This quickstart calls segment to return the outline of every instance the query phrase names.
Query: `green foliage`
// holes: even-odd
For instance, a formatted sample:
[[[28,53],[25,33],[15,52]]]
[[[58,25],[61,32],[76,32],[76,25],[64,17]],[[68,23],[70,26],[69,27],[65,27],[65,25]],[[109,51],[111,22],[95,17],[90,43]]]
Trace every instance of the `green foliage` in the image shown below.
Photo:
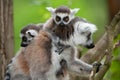
[[[114,52],[113,57],[114,55],[112,63],[110,70],[111,72],[111,77],[112,75],[111,80],[119,80],[120,78],[120,47],[116,47],[118,48],[115,48],[113,54]],[[120,39],[120,35],[118,35],[118,37],[114,40],[116,44]]]

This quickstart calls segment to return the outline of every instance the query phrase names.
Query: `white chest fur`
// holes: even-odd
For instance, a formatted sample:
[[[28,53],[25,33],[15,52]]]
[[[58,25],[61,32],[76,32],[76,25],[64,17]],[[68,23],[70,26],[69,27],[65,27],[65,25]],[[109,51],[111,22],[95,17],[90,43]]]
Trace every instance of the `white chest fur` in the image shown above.
[[[56,77],[57,70],[58,71],[61,67],[60,62],[63,58],[64,59],[63,55],[59,54],[55,52],[56,48],[54,47],[53,46],[52,51],[51,57],[52,65],[50,67],[49,71],[47,72],[47,76],[48,80],[58,80],[60,79]],[[60,80],[69,80],[69,74],[65,76]]]
[[[52,63],[48,72],[47,73],[48,80],[57,80],[56,76],[56,72],[60,69],[61,65],[60,67],[61,56],[57,53],[55,51],[55,47],[53,47],[52,50],[51,59]]]

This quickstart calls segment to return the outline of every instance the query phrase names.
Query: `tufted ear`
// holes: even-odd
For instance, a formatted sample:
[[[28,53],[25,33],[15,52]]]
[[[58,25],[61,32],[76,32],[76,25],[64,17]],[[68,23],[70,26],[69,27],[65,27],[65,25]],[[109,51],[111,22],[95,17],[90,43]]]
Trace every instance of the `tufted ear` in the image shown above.
[[[84,26],[84,30],[82,31],[89,32],[93,33],[97,30],[96,25],[89,23],[85,23]]]
[[[73,8],[75,9],[71,9],[71,15],[73,15],[77,13],[80,9],[78,8]]]
[[[76,29],[81,32],[85,32],[86,33],[87,32],[94,33],[97,29],[96,25],[95,25],[91,23],[79,21],[75,23],[75,27],[78,27]]]
[[[25,33],[32,37],[34,37],[38,35],[38,32],[35,30],[29,29],[31,30],[29,30]]]
[[[50,13],[51,11],[52,16],[54,14],[56,9],[51,7],[46,7],[46,8]]]

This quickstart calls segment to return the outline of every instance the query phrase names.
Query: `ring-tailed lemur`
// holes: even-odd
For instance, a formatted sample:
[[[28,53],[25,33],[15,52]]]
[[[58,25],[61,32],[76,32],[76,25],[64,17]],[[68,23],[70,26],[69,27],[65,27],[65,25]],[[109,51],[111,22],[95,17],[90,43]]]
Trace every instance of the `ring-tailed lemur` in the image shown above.
[[[28,25],[22,29],[20,33],[21,43],[21,47],[14,58],[13,58],[7,67],[5,78],[5,80],[31,80],[31,78],[29,74],[29,70],[28,63],[27,63],[25,58],[24,55],[25,57],[25,52],[24,52],[27,46],[33,41],[34,37],[38,35],[38,32],[42,29],[43,25],[44,24],[36,24],[38,25],[34,24],[29,24],[31,25]],[[59,62],[62,64],[63,62],[64,61]],[[58,73],[59,73],[60,76],[60,69]],[[63,69],[63,67],[59,68],[62,69]]]
[[[43,29],[50,31],[52,31],[58,38],[59,36],[60,44],[61,44],[65,45],[63,46],[63,47],[67,45],[71,46],[70,47],[63,50],[64,51],[60,54],[61,56],[64,55],[63,58],[66,62],[68,67],[67,66],[68,71],[76,73],[78,73],[78,75],[84,75],[89,73],[92,67],[92,66],[78,59],[76,59],[76,52],[77,54],[76,46],[79,45],[83,46],[90,49],[94,47],[94,44],[92,39],[92,35],[97,29],[95,25],[90,23],[83,19],[79,17],[74,17],[75,13],[77,13],[79,9],[78,8],[72,9],[67,8],[69,7],[61,6],[63,7],[59,7],[55,9],[51,7],[47,7],[47,10],[51,12],[52,16],[44,25]],[[72,48],[72,52],[71,50]]]

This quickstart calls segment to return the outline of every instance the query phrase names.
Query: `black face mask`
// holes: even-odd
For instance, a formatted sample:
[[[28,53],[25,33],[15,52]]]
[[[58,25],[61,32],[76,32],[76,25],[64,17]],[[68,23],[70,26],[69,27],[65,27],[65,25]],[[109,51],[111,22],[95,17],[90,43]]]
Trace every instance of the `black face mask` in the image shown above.
[[[91,49],[95,47],[95,45],[93,43],[89,45],[84,46],[87,47],[85,48]]]
[[[24,35],[22,38],[21,47],[26,47],[28,45],[27,40],[27,39]]]

